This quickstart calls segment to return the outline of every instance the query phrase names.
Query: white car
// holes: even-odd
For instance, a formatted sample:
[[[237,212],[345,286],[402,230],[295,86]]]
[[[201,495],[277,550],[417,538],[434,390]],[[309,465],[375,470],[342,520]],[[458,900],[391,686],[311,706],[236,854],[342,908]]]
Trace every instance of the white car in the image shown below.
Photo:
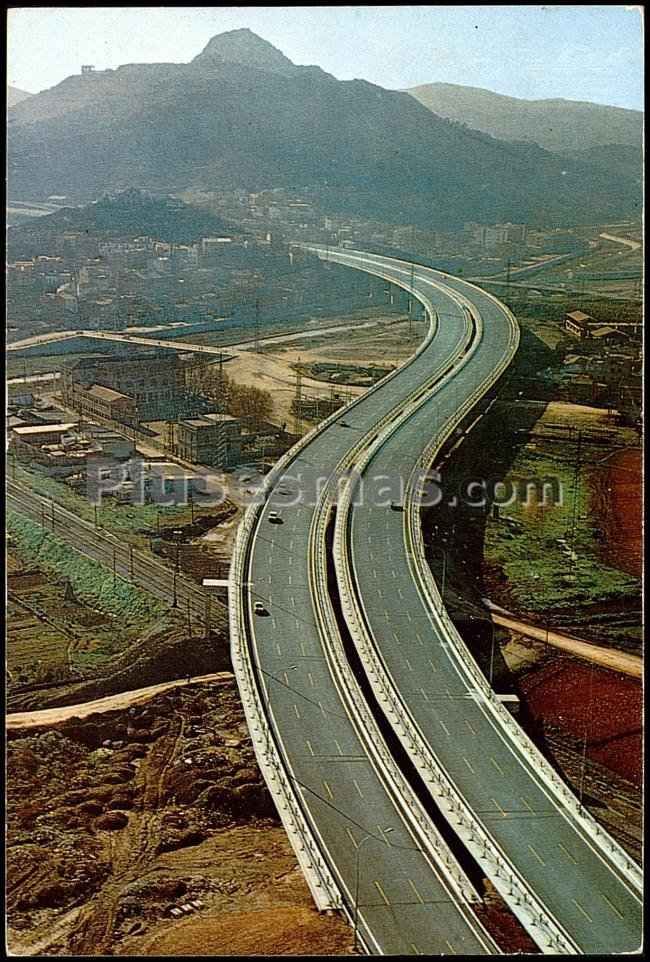
[[[282,519],[276,511],[270,511],[268,518],[270,523],[275,524],[281,524],[283,523]]]

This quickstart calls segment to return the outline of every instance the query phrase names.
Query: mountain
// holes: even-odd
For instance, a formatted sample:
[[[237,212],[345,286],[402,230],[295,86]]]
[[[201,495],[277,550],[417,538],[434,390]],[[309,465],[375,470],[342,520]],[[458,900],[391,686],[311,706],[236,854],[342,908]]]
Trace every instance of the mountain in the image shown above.
[[[203,209],[187,205],[175,198],[157,198],[137,190],[130,189],[112,197],[106,196],[94,203],[81,207],[63,209],[10,229],[8,243],[14,257],[33,250],[37,253],[42,249],[43,240],[67,232],[83,233],[103,239],[132,238],[138,236],[151,236],[168,243],[187,244],[195,242],[204,237],[228,233],[233,230],[219,217]]]
[[[295,73],[297,67],[279,50],[246,28],[224,32],[212,38],[202,52],[193,59],[192,63],[201,67],[227,63],[245,64],[258,69],[285,75]]]
[[[412,88],[406,91],[434,113],[503,140],[534,142],[549,150],[561,152],[587,150],[604,145],[617,144],[642,149],[643,114],[639,111],[585,102],[558,99],[526,100],[501,95],[485,89],[445,83],[432,83]]]
[[[26,99],[34,95],[30,93],[8,85],[7,90],[7,107],[10,109]]]
[[[248,30],[217,35],[190,64],[133,64],[68,78],[55,87],[29,98],[12,110],[8,131],[9,193],[14,200],[61,194],[76,202],[91,200],[103,193],[133,187],[172,192],[191,187],[208,190],[284,188],[300,190],[309,188],[325,210],[438,229],[454,229],[470,219],[488,223],[505,220],[560,226],[633,214],[640,206],[639,185],[571,159],[557,157],[533,144],[508,144],[436,116],[406,92],[384,90],[363,80],[339,81],[317,67],[298,66]]]

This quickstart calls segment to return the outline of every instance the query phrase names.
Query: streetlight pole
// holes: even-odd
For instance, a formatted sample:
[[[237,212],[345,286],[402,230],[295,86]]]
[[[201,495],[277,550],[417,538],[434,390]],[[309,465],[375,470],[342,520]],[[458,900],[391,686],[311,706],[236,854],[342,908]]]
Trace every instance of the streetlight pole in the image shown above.
[[[495,648],[495,631],[494,622],[490,622],[491,628],[491,652],[490,661],[489,678],[490,688],[493,689],[494,662]]]

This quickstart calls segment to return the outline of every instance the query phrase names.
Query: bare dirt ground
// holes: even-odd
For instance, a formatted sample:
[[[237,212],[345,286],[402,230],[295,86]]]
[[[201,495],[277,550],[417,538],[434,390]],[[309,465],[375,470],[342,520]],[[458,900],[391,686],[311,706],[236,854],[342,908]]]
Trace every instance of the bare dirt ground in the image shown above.
[[[159,694],[178,687],[194,684],[232,680],[232,673],[211,673],[192,679],[188,677],[162,683],[109,696],[89,702],[38,711],[18,713],[11,713],[6,716],[6,726],[8,731],[17,731],[32,728],[48,727],[74,719],[82,719],[92,715],[123,709],[142,704]]]
[[[7,868],[8,946],[12,955],[121,955],[345,954],[351,951],[351,930],[338,918],[319,917],[257,768],[233,680],[226,678],[173,689],[128,709],[69,720],[54,727],[10,734],[8,746],[8,842]]]
[[[367,327],[365,323],[332,332],[292,340],[286,344],[268,345],[257,355],[251,350],[241,351],[226,367],[228,373],[235,381],[268,390],[273,396],[274,409],[272,419],[278,423],[292,420],[290,409],[296,390],[296,374],[292,365],[297,363],[310,364],[321,361],[373,364],[391,366],[402,363],[414,352],[424,335],[424,324],[388,315],[376,318],[372,327]],[[321,380],[302,376],[302,391],[304,396],[328,398],[333,391],[348,400],[363,393],[365,388],[341,384],[331,385]]]
[[[640,448],[630,448],[616,453],[608,460],[606,470],[600,472],[593,480],[594,506],[602,525],[605,538],[607,557],[623,570],[640,578],[642,570],[642,465]]]

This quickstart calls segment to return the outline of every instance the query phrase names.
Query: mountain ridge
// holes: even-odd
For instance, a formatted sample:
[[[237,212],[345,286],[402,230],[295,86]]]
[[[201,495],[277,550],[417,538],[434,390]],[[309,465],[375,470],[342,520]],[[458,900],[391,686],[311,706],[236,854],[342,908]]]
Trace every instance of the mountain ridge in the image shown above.
[[[7,107],[10,109],[28,98],[35,96],[31,93],[10,85],[7,85]]]
[[[58,194],[83,200],[134,185],[172,192],[187,188],[214,190],[282,188],[315,190],[327,208],[398,223],[412,222],[440,230],[460,225],[466,220],[571,223],[583,216],[608,218],[633,211],[639,202],[636,185],[570,159],[559,158],[533,144],[511,144],[436,116],[408,93],[387,90],[363,80],[339,81],[317,67],[297,66],[252,32],[233,31],[213,37],[191,64],[125,65],[114,70],[73,77],[15,107],[9,127],[9,172],[13,198]]]
[[[643,113],[632,109],[562,98],[545,98],[527,99],[508,96],[484,88],[439,82],[415,86],[405,91],[437,115],[469,126],[503,140],[534,142],[547,149],[559,152],[578,151],[611,144],[619,144],[640,148],[642,141]]]

